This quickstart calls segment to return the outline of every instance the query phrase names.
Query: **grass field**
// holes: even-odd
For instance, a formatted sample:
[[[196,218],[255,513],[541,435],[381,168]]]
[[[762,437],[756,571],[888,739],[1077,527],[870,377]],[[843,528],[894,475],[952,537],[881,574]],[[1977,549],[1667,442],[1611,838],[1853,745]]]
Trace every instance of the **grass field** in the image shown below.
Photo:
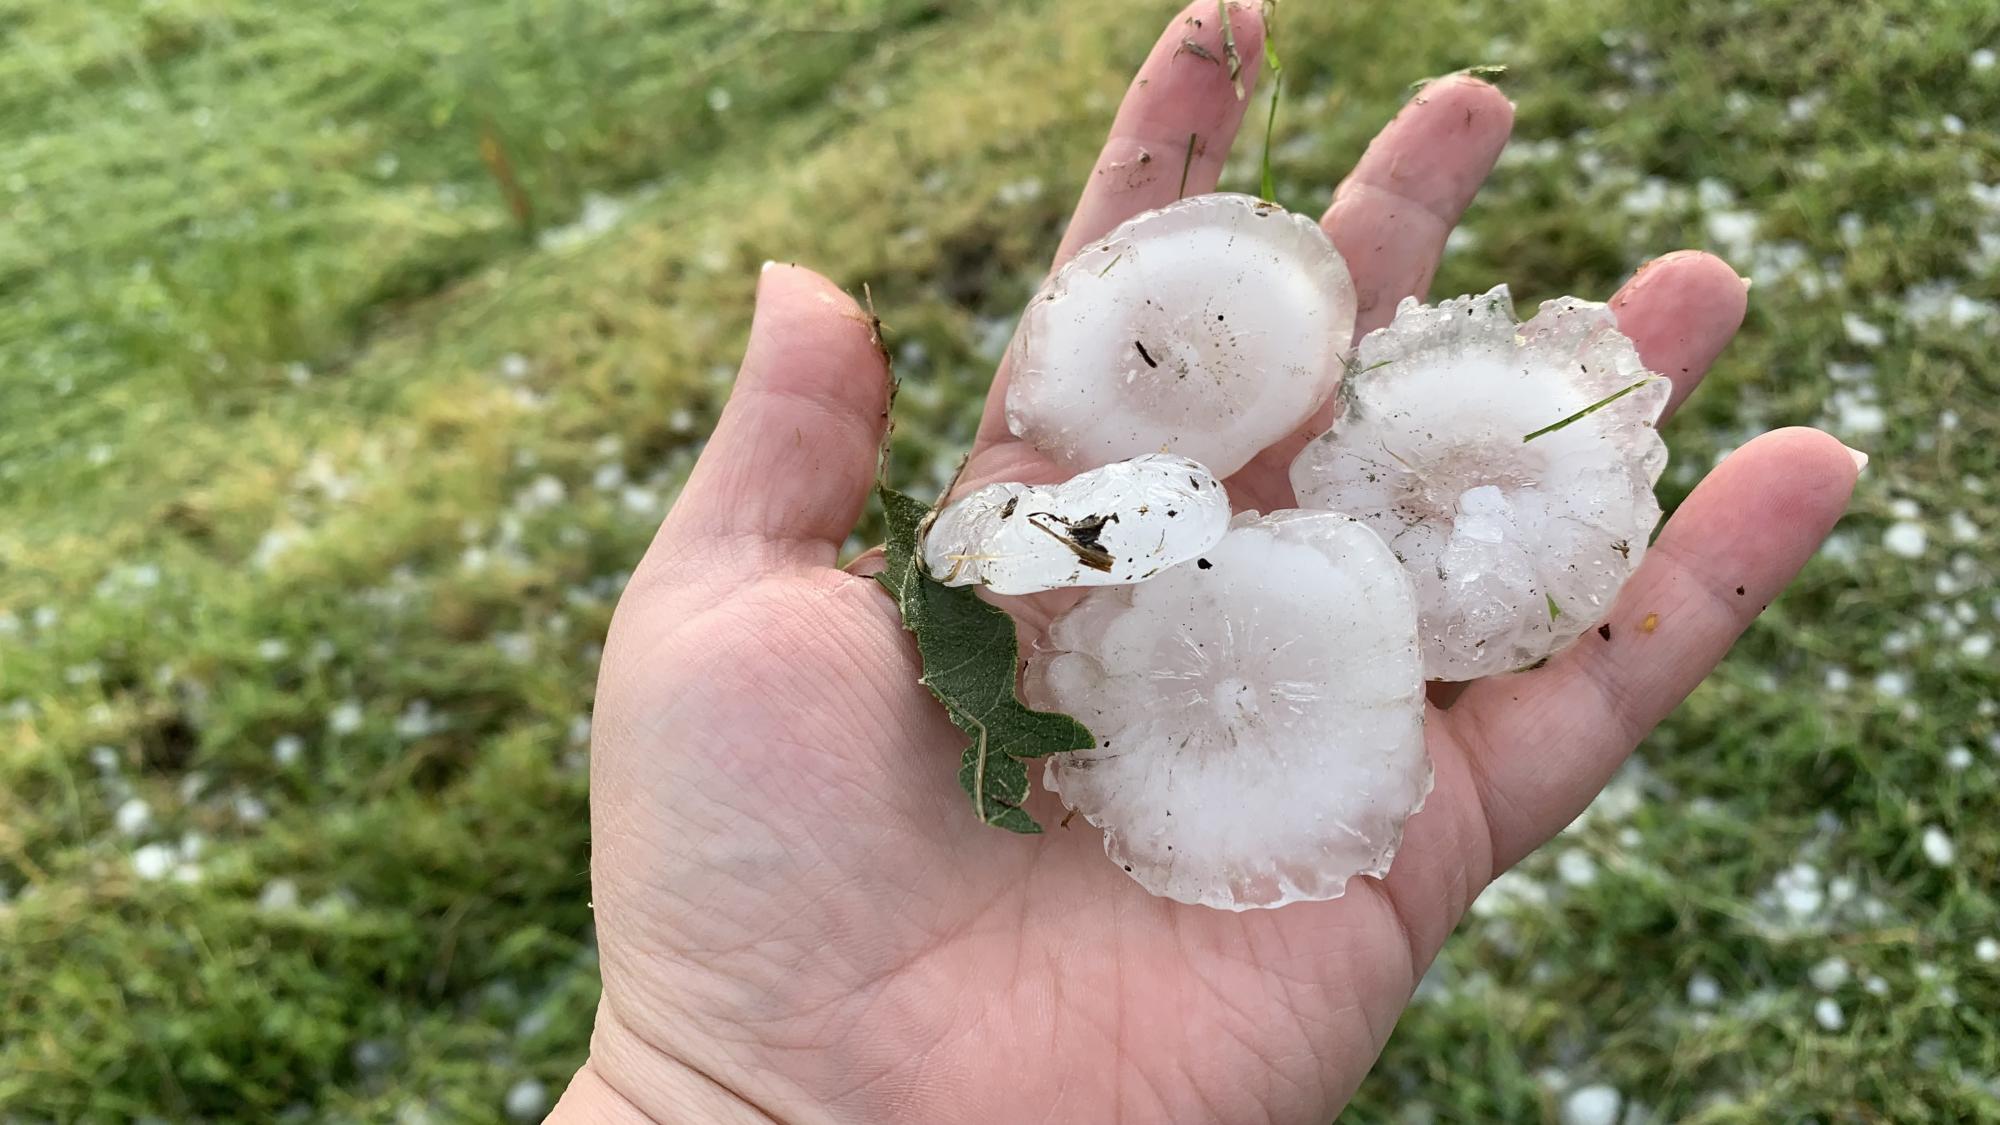
[[[874,294],[900,357],[898,476],[931,488],[970,434],[982,385],[1040,271],[1125,81],[1169,11],[1151,2],[372,0],[281,7],[240,0],[0,0],[0,1120],[454,1121],[536,1117],[583,1056],[595,990],[583,769],[595,659],[612,604],[726,394],[759,261],[799,260]],[[1602,294],[1654,251],[1715,248],[1756,280],[1744,334],[1674,431],[1669,504],[1719,456],[1762,427],[1817,422],[1874,456],[1851,516],[1806,574],[1579,824],[1480,901],[1347,1116],[1357,1122],[1556,1121],[1588,1086],[1616,1091],[1627,1121],[2000,1121],[2000,494],[2000,10],[1952,0],[1491,0],[1423,9],[1289,0],[1279,18],[1288,81],[1274,145],[1280,200],[1311,211],[1418,77],[1496,62],[1520,108],[1515,144],[1452,247],[1440,294],[1510,283],[1524,306],[1563,293]],[[1224,185],[1255,190],[1255,130]]]

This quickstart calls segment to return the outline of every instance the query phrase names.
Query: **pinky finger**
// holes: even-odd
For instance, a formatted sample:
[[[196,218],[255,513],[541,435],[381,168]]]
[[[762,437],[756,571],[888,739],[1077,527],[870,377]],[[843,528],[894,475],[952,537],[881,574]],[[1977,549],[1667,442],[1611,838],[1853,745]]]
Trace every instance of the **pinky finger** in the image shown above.
[[[1641,739],[1710,673],[1763,608],[1780,594],[1843,514],[1863,459],[1819,430],[1796,428],[1764,434],[1732,454],[1706,478],[1673,516],[1599,630],[1538,670],[1482,680],[1470,685],[1446,714],[1448,735],[1472,759],[1494,844],[1495,870],[1503,869],[1550,837],[1581,812]]]

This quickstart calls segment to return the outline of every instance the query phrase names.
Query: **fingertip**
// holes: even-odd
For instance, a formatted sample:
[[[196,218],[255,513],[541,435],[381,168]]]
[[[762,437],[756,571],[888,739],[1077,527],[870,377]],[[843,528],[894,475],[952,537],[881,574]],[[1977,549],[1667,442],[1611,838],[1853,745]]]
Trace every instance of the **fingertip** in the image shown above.
[[[758,277],[749,343],[738,383],[755,380],[761,387],[823,400],[826,405],[862,409],[875,400],[886,398],[886,358],[875,318],[850,295],[819,273],[799,265],[766,261]]]
[[[1813,427],[1795,426],[1778,429],[1759,436],[1724,462],[1743,456],[1756,459],[1748,468],[1780,491],[1788,493],[1812,515],[1837,514],[1844,511],[1867,458],[1850,449],[1833,436]]]
[[[1740,326],[1746,314],[1750,285],[1727,261],[1708,251],[1685,249],[1665,254],[1642,265],[1612,300],[1614,308],[1622,318],[1628,309],[1655,317],[1673,317],[1705,328],[1709,334],[1732,333]]]
[[[1412,96],[1371,144],[1354,171],[1335,193],[1336,204],[1348,192],[1369,189],[1385,190],[1417,204],[1448,224],[1466,209],[1492,169],[1511,134],[1514,120],[1514,104],[1489,82],[1462,73],[1434,81]]]
[[[1229,0],[1226,6],[1234,38],[1247,73],[1254,63],[1261,64],[1266,31],[1262,4],[1244,0]],[[1201,5],[1190,5],[1190,12]]]
[[[749,339],[737,378],[715,429],[648,556],[647,566],[656,572],[702,543],[727,543],[726,555],[735,571],[781,565],[829,566],[858,516],[874,474],[889,394],[888,363],[875,318],[832,282],[812,270],[792,264],[766,262],[758,275]]]
[[[1516,110],[1515,103],[1490,82],[1469,73],[1456,73],[1436,80],[1425,85],[1410,98],[1404,109],[1420,106],[1459,110],[1467,125],[1484,125],[1489,131],[1496,127],[1511,130]]]
[[[1697,250],[1680,250],[1649,261],[1612,297],[1611,306],[1621,331],[1634,341],[1647,368],[1668,378],[1674,388],[1665,413],[1670,414],[1690,395],[1743,323],[1750,291],[1735,269],[1717,255]]]

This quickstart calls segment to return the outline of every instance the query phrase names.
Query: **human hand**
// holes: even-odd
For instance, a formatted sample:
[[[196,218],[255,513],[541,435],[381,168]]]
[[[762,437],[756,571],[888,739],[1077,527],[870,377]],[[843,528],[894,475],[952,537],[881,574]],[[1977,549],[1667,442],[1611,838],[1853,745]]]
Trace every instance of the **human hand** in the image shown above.
[[[592,781],[593,885],[604,986],[591,1055],[557,1113],[588,1120],[956,1121],[961,1120],[1328,1120],[1374,1062],[1422,972],[1480,889],[1575,817],[1643,736],[1694,687],[1805,561],[1844,509],[1858,466],[1834,439],[1806,429],[1767,434],[1731,454],[1682,505],[1596,635],[1534,671],[1477,682],[1426,721],[1437,784],[1384,880],[1354,879],[1340,900],[1231,914],[1150,897],[1104,858],[1098,833],[1084,826],[1018,838],[979,825],[955,781],[961,737],[919,683],[914,648],[885,592],[834,564],[869,492],[886,406],[886,371],[866,315],[829,283],[800,268],[765,269],[748,353],[714,437],[618,607],[598,687]],[[1490,85],[1457,77],[1428,86],[1383,132],[1338,191],[1323,222],[1356,276],[1363,333],[1386,323],[1400,297],[1425,291],[1450,229],[1506,142],[1512,108]],[[1127,95],[1057,260],[1131,215],[1176,197],[1189,133],[1200,137],[1186,191],[1211,191],[1244,109],[1223,69],[1180,43],[1224,54],[1213,5],[1200,1],[1174,20]],[[1746,294],[1734,271],[1707,254],[1674,254],[1648,265],[1611,300],[1622,328],[1683,400],[1741,322]],[[1002,368],[962,487],[1062,475],[1004,428]],[[1229,483],[1240,507],[1288,507],[1291,442],[1254,462]],[[1255,10],[1230,11],[1246,86],[1254,79],[1263,35]]]

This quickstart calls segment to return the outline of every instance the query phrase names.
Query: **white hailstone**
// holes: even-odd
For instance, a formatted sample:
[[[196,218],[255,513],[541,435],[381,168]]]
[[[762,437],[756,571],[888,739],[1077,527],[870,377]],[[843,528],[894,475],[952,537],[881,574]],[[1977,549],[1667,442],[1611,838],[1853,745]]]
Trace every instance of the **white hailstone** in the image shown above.
[[[1974,948],[1974,954],[1977,960],[1986,964],[2000,963],[2000,941],[1990,936],[1978,939]]]
[[[1910,676],[1903,672],[1891,670],[1880,673],[1875,677],[1874,686],[1877,693],[1890,698],[1901,698],[1908,695],[1911,688]]]
[[[1722,994],[1720,983],[1711,975],[1698,972],[1691,977],[1687,986],[1687,999],[1691,1005],[1704,1008],[1711,1008],[1719,1004]]]
[[[1928,826],[1924,829],[1921,839],[1921,848],[1926,859],[1933,865],[1939,867],[1951,866],[1956,857],[1955,844],[1951,837],[1937,826]]]
[[[297,735],[287,734],[277,737],[272,746],[272,756],[275,764],[281,767],[294,765],[302,756],[305,748],[304,740]]]
[[[1045,783],[1104,833],[1106,853],[1152,894],[1233,911],[1339,897],[1351,876],[1385,874],[1399,845],[1404,821],[1420,808],[1433,780],[1423,741],[1424,696],[1411,585],[1391,553],[1364,524],[1333,512],[1282,511],[1264,517],[1246,512],[1199,562],[1176,567],[1147,583],[1093,590],[1055,621],[1030,663],[1026,683],[1032,702],[1074,715],[1098,735],[1098,748],[1050,757]]]
[[[1027,308],[1015,339],[1006,405],[1010,430],[1068,469],[1085,469],[1147,453],[1172,452],[1195,459],[1226,478],[1265,448],[1302,427],[1334,391],[1351,341],[1358,298],[1345,262],[1315,222],[1251,196],[1212,193],[1139,215],[1088,246],[1051,277]]]
[[[1925,553],[1928,538],[1926,530],[1922,525],[1907,521],[1900,521],[1891,525],[1884,533],[1884,545],[1892,553],[1900,557],[1912,559],[1921,557]]]
[[[1300,504],[1353,514],[1378,531],[1405,564],[1415,584],[1422,613],[1426,674],[1432,679],[1463,680],[1519,669],[1560,650],[1602,619],[1613,598],[1641,561],[1660,509],[1651,489],[1667,462],[1667,449],[1654,427],[1670,392],[1668,380],[1651,376],[1605,305],[1567,297],[1546,303],[1532,320],[1517,324],[1507,289],[1502,285],[1485,294],[1455,298],[1431,308],[1406,298],[1391,325],[1365,338],[1344,392],[1345,412],[1330,431],[1304,448],[1290,470]]]
[[[1839,990],[1850,978],[1850,970],[1846,961],[1838,957],[1829,957],[1814,965],[1808,972],[1808,979],[1815,988],[1823,992],[1833,992]]]
[[[982,584],[1001,594],[1024,594],[1064,587],[1110,585],[1142,581],[1215,545],[1230,527],[1230,501],[1221,483],[1199,463],[1174,455],[1154,454],[1090,470],[1062,484],[1043,486],[1007,483],[987,485],[944,508],[923,539],[924,567],[949,587]]]
[[[1845,1015],[1839,1003],[1830,997],[1822,997],[1816,1002],[1813,1011],[1815,1021],[1824,1030],[1830,1032],[1840,1031],[1845,1025]]]
[[[1849,341],[1861,347],[1872,348],[1881,346],[1887,340],[1885,331],[1854,313],[1843,313],[1843,329]]]
[[[1597,864],[1587,852],[1571,848],[1559,854],[1556,863],[1558,877],[1566,884],[1576,887],[1582,887],[1594,884],[1598,875]]]
[[[120,804],[115,813],[114,821],[117,828],[123,835],[134,836],[142,834],[151,826],[153,820],[151,808],[142,798],[132,797]]]
[[[329,712],[328,723],[329,730],[336,734],[350,734],[360,730],[365,716],[359,700],[348,699],[339,703]]]
[[[178,859],[176,852],[170,845],[155,843],[142,846],[132,853],[132,862],[135,874],[141,879],[150,881],[163,878],[173,871]]]
[[[1570,1093],[1562,1104],[1559,1116],[1561,1125],[1617,1125],[1623,1098],[1615,1088],[1601,1084],[1582,1087]]]
[[[267,883],[260,892],[257,906],[264,911],[289,911],[297,908],[300,901],[299,889],[292,880],[284,878],[276,878]]]
[[[505,1096],[505,1110],[509,1118],[518,1121],[540,1121],[547,1111],[549,1103],[547,1087],[535,1078],[523,1078],[510,1087]]]

